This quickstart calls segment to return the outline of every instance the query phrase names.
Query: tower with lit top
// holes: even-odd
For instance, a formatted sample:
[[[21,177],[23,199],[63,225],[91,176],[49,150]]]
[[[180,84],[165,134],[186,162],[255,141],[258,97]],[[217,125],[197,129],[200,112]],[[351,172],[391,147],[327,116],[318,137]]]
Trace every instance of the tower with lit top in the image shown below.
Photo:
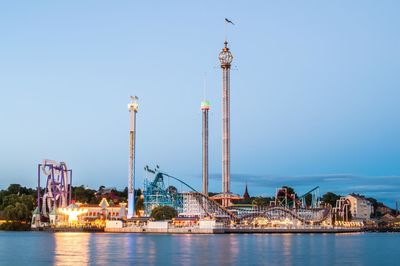
[[[228,47],[228,43],[225,39],[223,50],[219,54],[219,60],[221,65],[222,71],[222,125],[223,127],[222,136],[222,194],[230,194],[230,70],[233,57]],[[225,197],[222,201],[222,206],[228,206],[230,203],[230,199]]]
[[[129,166],[128,201],[128,211],[127,218],[132,218],[135,214],[135,201],[134,194],[135,172],[135,149],[136,127],[136,114],[138,110],[138,96],[131,96],[131,103],[128,104],[128,108],[130,115],[130,125],[129,144],[130,142],[129,149]]]
[[[210,107],[209,101],[202,101],[201,103],[202,117],[202,191],[207,197],[208,195],[208,138],[209,134],[208,129],[208,114]]]

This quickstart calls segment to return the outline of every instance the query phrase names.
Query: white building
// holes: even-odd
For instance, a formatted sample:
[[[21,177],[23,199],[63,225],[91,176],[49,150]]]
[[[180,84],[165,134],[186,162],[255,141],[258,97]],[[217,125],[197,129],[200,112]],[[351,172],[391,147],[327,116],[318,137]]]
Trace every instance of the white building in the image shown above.
[[[367,200],[364,196],[353,194],[349,194],[346,198],[350,203],[350,210],[352,217],[352,219],[359,220],[369,220],[371,215],[373,212],[373,207],[370,201]]]

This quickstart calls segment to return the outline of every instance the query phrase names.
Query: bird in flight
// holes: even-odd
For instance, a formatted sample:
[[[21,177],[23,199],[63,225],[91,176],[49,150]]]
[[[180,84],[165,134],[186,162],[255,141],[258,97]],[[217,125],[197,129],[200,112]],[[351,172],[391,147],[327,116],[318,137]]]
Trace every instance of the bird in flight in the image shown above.
[[[234,25],[235,25],[232,21],[226,18],[225,19],[226,22],[231,24]]]

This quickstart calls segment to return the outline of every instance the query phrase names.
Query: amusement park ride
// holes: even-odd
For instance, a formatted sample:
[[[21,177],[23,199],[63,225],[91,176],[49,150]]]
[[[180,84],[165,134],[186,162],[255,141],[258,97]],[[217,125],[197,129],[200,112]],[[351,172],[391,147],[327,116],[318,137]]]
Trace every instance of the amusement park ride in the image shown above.
[[[328,206],[322,206],[318,199],[318,192],[319,186],[314,188],[303,195],[297,198],[293,195],[289,194],[287,188],[282,188],[277,190],[274,201],[271,202],[269,206],[252,206],[248,208],[239,207],[232,204],[226,207],[207,195],[197,191],[191,186],[179,178],[173,176],[161,171],[158,166],[153,169],[146,166],[145,171],[154,177],[145,178],[144,185],[144,212],[145,216],[149,216],[153,208],[159,206],[169,206],[176,209],[180,217],[197,217],[201,219],[210,219],[227,223],[244,224],[250,224],[259,219],[263,219],[273,223],[285,222],[286,224],[301,225],[310,225],[331,224],[332,207]],[[71,194],[72,170],[68,169],[66,163],[49,160],[44,160],[38,166],[38,211],[40,215],[40,221],[47,221],[52,213],[58,209],[65,209],[71,202]],[[344,201],[338,201],[340,206],[334,208],[335,213],[344,217],[349,204]],[[41,180],[43,177],[46,181],[44,190],[40,189]],[[311,204],[306,205],[305,197],[311,197]]]
[[[155,176],[153,180],[145,180],[144,192],[144,200],[145,214],[149,215],[154,207],[159,206],[170,206],[176,209],[181,217],[195,217],[211,219],[236,223],[250,223],[255,220],[261,218],[271,221],[285,221],[297,225],[316,225],[324,223],[330,223],[331,213],[332,208],[329,206],[322,206],[318,200],[318,186],[296,199],[288,194],[285,188],[277,190],[275,201],[271,202],[270,206],[261,207],[253,206],[250,208],[243,208],[232,205],[225,207],[209,196],[199,192],[185,182],[178,178],[162,172],[157,167],[153,170],[146,166],[144,170]],[[166,186],[165,181],[170,177],[183,187],[185,191],[179,192],[175,186]],[[312,201],[307,207],[305,199],[307,195],[311,195]]]
[[[288,188],[287,187],[283,187],[279,189],[276,190],[275,201],[270,203],[276,206],[282,206],[286,207],[290,206],[293,208],[299,208],[307,206],[310,206],[316,208],[320,205],[320,203],[318,199],[319,191],[319,186],[317,186],[304,194],[301,196],[296,198],[296,194],[292,194],[288,192]],[[311,204],[306,204],[306,199],[309,195],[310,203]]]
[[[67,207],[71,202],[71,194],[72,174],[72,170],[68,169],[65,162],[61,162],[59,163],[53,160],[44,159],[42,163],[38,165],[38,179],[37,200],[37,204],[39,212],[42,217],[48,218],[50,213],[54,210],[61,208]],[[41,191],[41,180],[43,176],[46,180],[43,195],[40,195]]]

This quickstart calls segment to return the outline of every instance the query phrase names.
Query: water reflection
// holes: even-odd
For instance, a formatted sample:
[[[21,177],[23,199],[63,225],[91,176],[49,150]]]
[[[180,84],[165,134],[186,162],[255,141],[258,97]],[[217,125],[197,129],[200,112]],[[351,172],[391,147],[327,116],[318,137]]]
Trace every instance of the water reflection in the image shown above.
[[[119,258],[123,256],[123,253],[120,252],[121,250],[120,246],[124,244],[124,242],[120,242],[117,248],[109,238],[112,235],[108,234],[93,234],[90,240],[89,246],[90,252],[90,261],[98,265],[106,265],[110,258],[118,257]]]
[[[146,239],[142,236],[144,235],[137,235],[137,237],[136,238],[128,237],[128,240],[130,244],[128,246],[129,250],[131,250],[135,253],[131,256],[130,255],[131,258],[134,257],[138,263],[143,264],[145,261],[145,259],[140,257],[140,254],[143,254],[143,256],[147,256],[146,253],[146,249],[145,245]],[[154,255],[153,258],[150,260],[154,260]],[[127,252],[126,249],[125,252]]]
[[[54,257],[54,265],[65,265],[88,264],[89,262],[89,241],[91,234],[87,233],[54,233],[55,242]]]
[[[146,241],[146,249],[145,253],[147,254],[147,262],[151,265],[155,265],[156,261],[156,254],[157,250],[156,245],[156,239],[153,237]]]
[[[180,241],[179,247],[177,247],[177,252],[179,249],[179,252],[173,254],[171,258],[172,261],[180,261],[184,264],[186,265],[190,265],[191,261],[191,256],[190,256],[192,248],[192,243],[197,240],[194,239],[192,234],[188,234],[186,235],[174,236],[175,238],[179,237]]]
[[[284,234],[283,237],[283,249],[284,255],[282,259],[283,259],[283,265],[292,265],[292,255],[291,257],[292,249],[292,242],[295,240],[291,234]]]
[[[239,251],[239,246],[238,239],[235,235],[231,234],[228,239],[228,243],[229,249],[227,254],[229,254],[229,263],[230,265],[239,263],[238,262],[237,259],[238,259]]]
[[[394,265],[397,261],[399,234],[342,234],[338,235],[330,234],[283,234],[271,235],[267,234],[219,235],[174,235],[152,234],[62,233],[22,232],[18,233],[0,232],[0,265],[83,265],[87,264],[96,265],[207,265],[297,265]]]

